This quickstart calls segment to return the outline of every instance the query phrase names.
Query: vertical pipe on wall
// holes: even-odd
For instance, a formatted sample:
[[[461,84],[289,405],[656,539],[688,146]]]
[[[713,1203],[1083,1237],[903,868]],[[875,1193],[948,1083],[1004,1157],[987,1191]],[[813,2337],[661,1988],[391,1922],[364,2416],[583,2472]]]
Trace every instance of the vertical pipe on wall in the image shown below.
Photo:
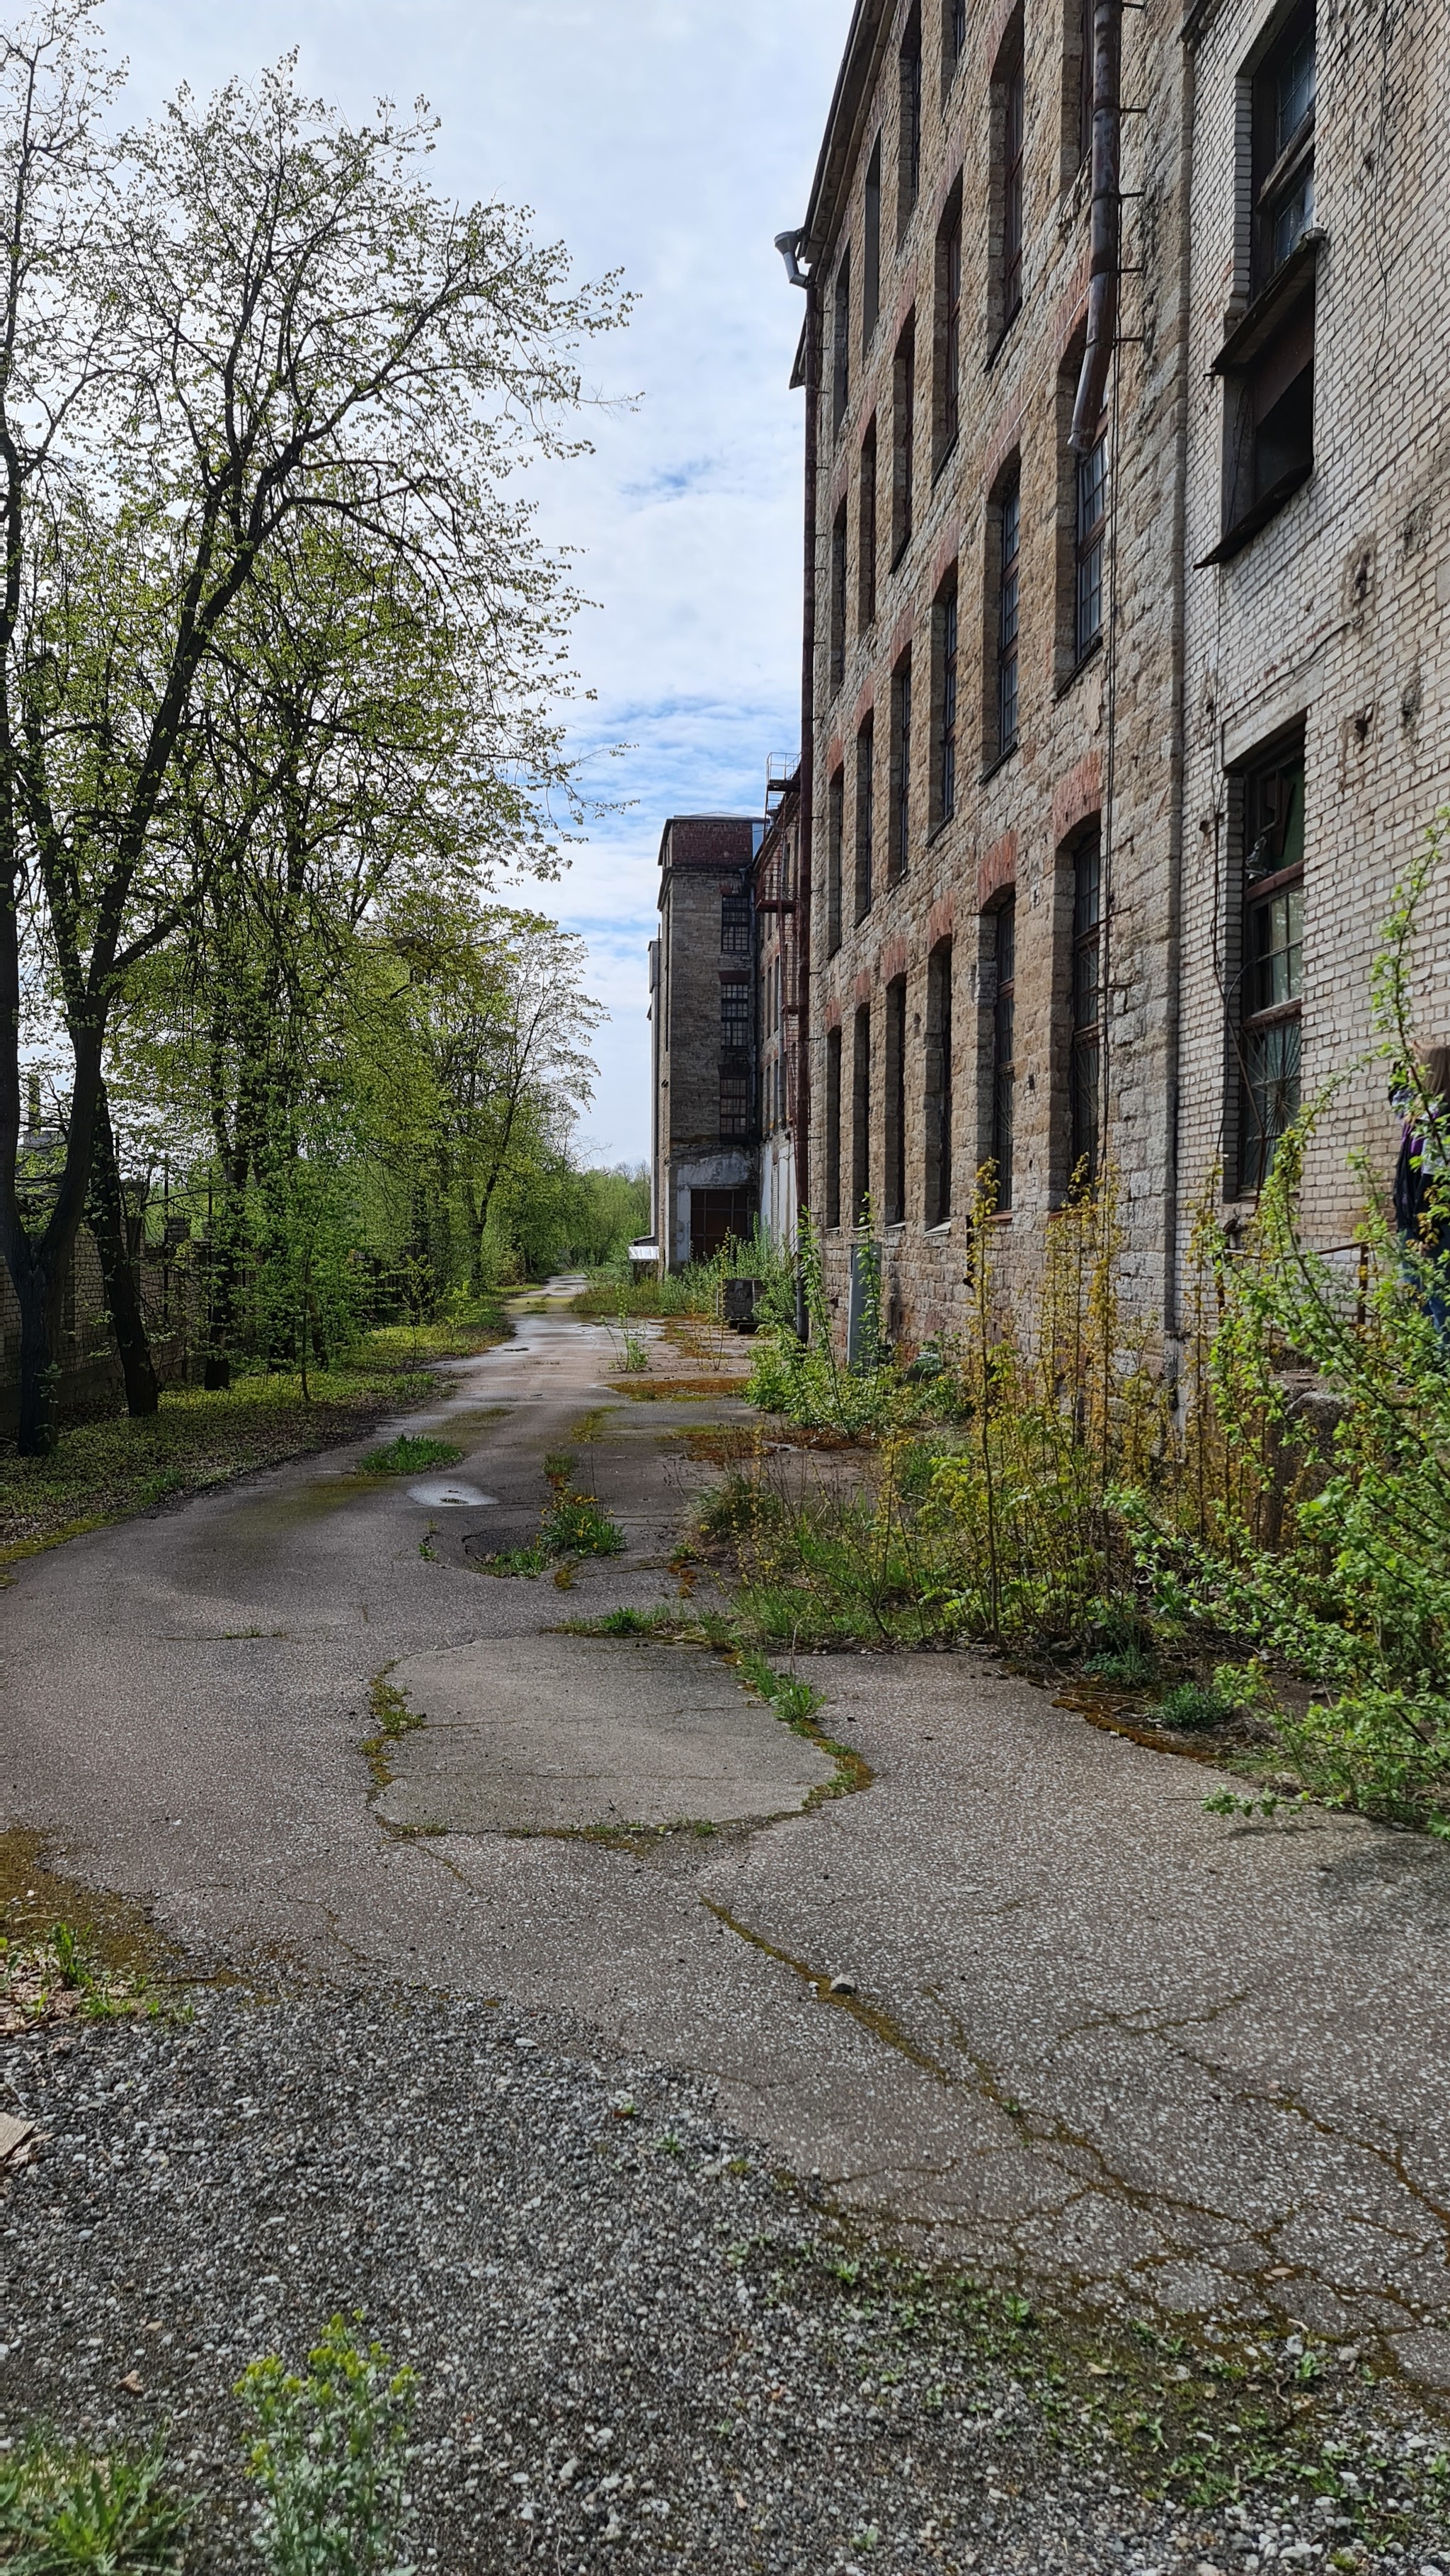
[[[806,280],[803,619],[796,932],[796,1080],[794,1153],[797,1226],[809,1206],[812,883],[814,874],[813,820],[814,706],[817,606],[817,510],[820,377],[820,311],[818,287],[814,273]],[[797,1324],[804,1339],[803,1288],[798,1279]]]

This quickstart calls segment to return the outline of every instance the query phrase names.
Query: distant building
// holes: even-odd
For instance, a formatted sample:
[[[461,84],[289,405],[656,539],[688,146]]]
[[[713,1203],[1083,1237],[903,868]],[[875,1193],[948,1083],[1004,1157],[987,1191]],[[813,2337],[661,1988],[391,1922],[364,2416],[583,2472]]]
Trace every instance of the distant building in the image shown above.
[[[795,1240],[799,1179],[796,1144],[800,1081],[804,1061],[801,1024],[802,994],[798,969],[799,877],[801,805],[799,771],[794,767],[788,776],[771,776],[767,783],[767,815],[753,876],[757,987],[758,1118],[759,1122],[758,1204],[762,1230],[777,1247],[791,1245]]]
[[[653,1079],[652,1225],[664,1268],[710,1258],[730,1236],[749,1238],[758,1202],[756,1071],[757,988],[752,877],[765,826],[754,816],[697,815],[670,818],[660,843],[659,935],[649,949]]]

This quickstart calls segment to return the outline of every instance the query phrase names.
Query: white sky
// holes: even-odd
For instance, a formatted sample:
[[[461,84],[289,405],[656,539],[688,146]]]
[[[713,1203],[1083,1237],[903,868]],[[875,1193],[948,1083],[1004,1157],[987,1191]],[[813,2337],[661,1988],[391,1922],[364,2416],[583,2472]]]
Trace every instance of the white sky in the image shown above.
[[[653,927],[659,826],[671,810],[761,811],[766,758],[798,750],[802,396],[787,389],[805,299],[788,287],[772,235],[800,221],[850,12],[849,0],[259,0],[237,13],[185,0],[108,0],[108,49],[130,60],[129,114],[146,113],[183,79],[202,91],[298,46],[303,86],[363,114],[381,93],[408,105],[421,92],[443,119],[430,173],[438,189],[465,199],[494,196],[532,208],[539,237],[564,239],[584,274],[619,267],[641,298],[629,331],[595,347],[596,389],[643,396],[638,409],[594,424],[595,453],[547,487],[546,532],[584,548],[579,585],[601,604],[578,627],[576,664],[599,704],[575,710],[577,742],[632,744],[625,759],[600,764],[604,790],[631,808],[595,829],[559,885],[526,894],[588,937],[592,988],[612,1013],[595,1044],[601,1083],[580,1143],[591,1159],[644,1159],[649,1137],[644,949]]]

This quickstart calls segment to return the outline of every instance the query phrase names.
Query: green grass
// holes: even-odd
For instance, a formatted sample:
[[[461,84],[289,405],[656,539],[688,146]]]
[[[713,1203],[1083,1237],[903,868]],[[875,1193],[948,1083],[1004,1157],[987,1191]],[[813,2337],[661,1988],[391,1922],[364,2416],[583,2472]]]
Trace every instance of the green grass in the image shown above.
[[[363,1469],[373,1474],[398,1475],[410,1474],[434,1466],[451,1466],[459,1461],[463,1453],[456,1445],[424,1435],[400,1434],[387,1444],[367,1454],[361,1462]]]
[[[435,1382],[421,1371],[428,1359],[488,1348],[499,1336],[486,1328],[392,1327],[367,1335],[345,1365],[309,1373],[310,1401],[304,1402],[299,1377],[279,1373],[239,1377],[227,1391],[183,1390],[165,1393],[156,1416],[134,1421],[124,1415],[62,1427],[56,1451],[44,1459],[20,1459],[10,1444],[0,1445],[0,1567],[109,1522],[228,1481],[234,1476],[349,1440],[379,1414],[432,1396]]]
[[[560,1477],[551,1474],[552,1498],[543,1511],[538,1538],[528,1546],[498,1552],[479,1561],[480,1570],[496,1576],[537,1577],[550,1567],[586,1556],[607,1556],[622,1552],[626,1545],[625,1535],[593,1497],[570,1490]]]
[[[1163,1720],[1174,1728],[1185,1731],[1209,1729],[1226,1723],[1235,1713],[1235,1703],[1220,1691],[1191,1682],[1183,1682],[1166,1692],[1161,1702],[1160,1713]]]
[[[125,2571],[178,2571],[190,2508],[168,2488],[160,2449],[136,2450],[120,2446],[104,2457],[36,2435],[0,2461],[0,2561],[9,2576],[68,2576],[68,2571],[94,2571],[94,2576],[125,2576]]]

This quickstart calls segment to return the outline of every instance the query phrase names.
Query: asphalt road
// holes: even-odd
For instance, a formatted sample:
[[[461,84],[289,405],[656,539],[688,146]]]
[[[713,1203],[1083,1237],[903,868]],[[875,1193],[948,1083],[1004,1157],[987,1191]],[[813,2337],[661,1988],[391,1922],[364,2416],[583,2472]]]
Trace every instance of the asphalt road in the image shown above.
[[[523,1316],[515,1342],[445,1370],[438,1406],[412,1422],[454,1438],[466,1456],[426,1494],[356,1472],[364,1442],[28,1560],[0,1599],[0,1814],[46,1834],[72,1872],[145,1902],[182,1945],[278,1977],[412,1981],[545,2014],[711,2085],[720,2118],[854,2208],[935,2252],[1095,2298],[1294,2322],[1392,2358],[1413,2378],[1450,2388],[1450,1848],[1316,1813],[1253,1826],[1204,1815],[1211,1771],[1108,1734],[982,1657],[813,1658],[827,1728],[856,1747],[874,1777],[859,1793],[808,1803],[831,1769],[706,1655],[553,1634],[564,1618],[674,1594],[668,1562],[689,1494],[716,1472],[685,1455],[687,1428],[739,1413],[729,1399],[638,1404],[608,1386],[609,1335],[557,1312]],[[480,1572],[479,1554],[528,1540],[545,1499],[544,1453],[573,1449],[629,1540],[627,1555],[581,1568],[570,1590]],[[429,1722],[388,1747],[382,1785],[363,1750],[377,1677]]]

